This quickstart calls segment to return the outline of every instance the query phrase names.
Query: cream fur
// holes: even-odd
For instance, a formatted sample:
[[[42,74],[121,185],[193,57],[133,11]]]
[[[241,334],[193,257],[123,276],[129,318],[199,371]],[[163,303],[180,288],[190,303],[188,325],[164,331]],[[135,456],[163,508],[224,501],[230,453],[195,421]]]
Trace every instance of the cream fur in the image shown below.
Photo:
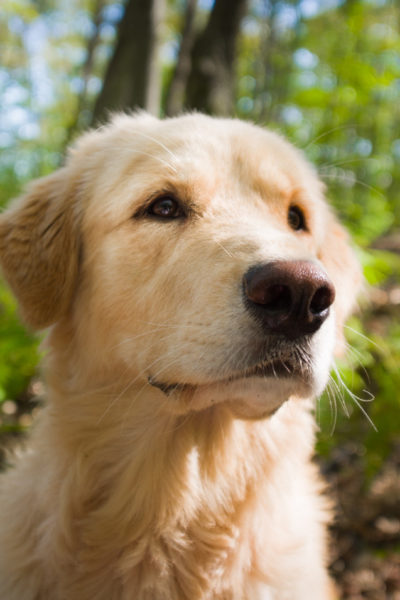
[[[335,342],[339,344],[343,321],[353,306],[359,271],[344,233],[325,205],[322,186],[301,155],[277,135],[245,123],[193,115],[162,121],[143,115],[115,117],[109,126],[85,135],[70,152],[65,168],[38,182],[0,218],[0,255],[3,271],[19,301],[23,317],[34,328],[50,327],[46,341],[47,404],[33,431],[29,447],[2,478],[0,496],[0,600],[324,600],[334,597],[325,567],[327,558],[325,525],[330,515],[315,468],[311,462],[315,430],[311,400],[326,384]],[[241,283],[244,272],[253,264],[276,259],[310,259],[325,269],[337,289],[334,310],[310,343],[311,381],[252,377],[228,382],[226,378],[254,364],[262,346],[259,329],[243,305]],[[193,211],[187,219],[163,223],[140,213],[152,198],[166,193],[177,197]],[[295,232],[287,226],[287,206],[294,201],[304,209],[311,232]],[[148,376],[164,382],[186,384],[166,394],[149,383]]]

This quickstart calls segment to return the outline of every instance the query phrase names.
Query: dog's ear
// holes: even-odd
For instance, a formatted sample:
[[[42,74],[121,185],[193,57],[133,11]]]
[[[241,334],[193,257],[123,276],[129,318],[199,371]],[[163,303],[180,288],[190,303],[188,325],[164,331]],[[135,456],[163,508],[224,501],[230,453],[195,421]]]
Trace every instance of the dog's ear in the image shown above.
[[[349,236],[345,229],[338,223],[334,216],[330,214],[328,218],[327,231],[319,257],[323,264],[336,289],[335,310],[337,334],[337,342],[335,352],[338,355],[343,354],[345,350],[344,326],[347,318],[356,307],[357,297],[362,288],[363,282],[362,270],[359,262],[351,245]]]
[[[65,312],[69,306],[75,289],[78,270],[80,248],[76,202],[76,183],[66,167],[49,176],[32,183],[25,195],[17,199],[7,211],[0,215],[0,262],[3,273],[19,302],[22,317],[32,328],[39,329],[46,327],[57,321]]]

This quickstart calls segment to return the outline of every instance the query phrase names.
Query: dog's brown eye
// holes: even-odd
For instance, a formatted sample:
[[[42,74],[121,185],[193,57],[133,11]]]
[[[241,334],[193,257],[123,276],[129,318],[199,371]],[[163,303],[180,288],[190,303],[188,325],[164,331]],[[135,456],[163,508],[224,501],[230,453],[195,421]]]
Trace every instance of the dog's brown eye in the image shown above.
[[[306,220],[303,211],[297,206],[293,205],[289,207],[288,216],[288,222],[291,228],[296,231],[303,230],[307,230]]]
[[[164,196],[153,201],[147,210],[147,214],[150,215],[165,219],[175,219],[184,216],[184,213],[178,201],[174,198],[170,196]]]

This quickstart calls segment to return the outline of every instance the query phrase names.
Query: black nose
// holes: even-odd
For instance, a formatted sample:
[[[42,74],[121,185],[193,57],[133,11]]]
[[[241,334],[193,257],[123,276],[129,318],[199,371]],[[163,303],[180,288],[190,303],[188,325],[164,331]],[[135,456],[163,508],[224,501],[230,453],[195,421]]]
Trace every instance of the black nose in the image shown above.
[[[243,286],[246,306],[268,332],[282,335],[290,339],[295,339],[304,335],[311,334],[318,330],[329,314],[329,308],[335,299],[335,289],[323,270],[313,263],[308,261],[275,261],[250,268],[243,277]]]

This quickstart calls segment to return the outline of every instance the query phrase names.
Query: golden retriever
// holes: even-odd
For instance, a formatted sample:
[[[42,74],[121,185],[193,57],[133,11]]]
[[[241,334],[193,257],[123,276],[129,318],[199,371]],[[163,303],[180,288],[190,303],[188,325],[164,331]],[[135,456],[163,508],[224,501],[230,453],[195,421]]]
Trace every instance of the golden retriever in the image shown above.
[[[322,600],[334,597],[326,568],[326,525],[330,513],[311,459],[315,428],[312,401],[326,385],[335,345],[340,348],[343,323],[353,306],[361,273],[345,234],[324,201],[322,184],[299,151],[273,132],[237,120],[217,119],[197,114],[162,120],[140,113],[134,116],[116,115],[108,125],[84,135],[69,154],[65,167],[37,182],[0,217],[0,256],[3,272],[17,298],[23,318],[33,329],[47,328],[45,371],[48,397],[28,448],[2,478],[0,501],[0,599],[5,600]]]

